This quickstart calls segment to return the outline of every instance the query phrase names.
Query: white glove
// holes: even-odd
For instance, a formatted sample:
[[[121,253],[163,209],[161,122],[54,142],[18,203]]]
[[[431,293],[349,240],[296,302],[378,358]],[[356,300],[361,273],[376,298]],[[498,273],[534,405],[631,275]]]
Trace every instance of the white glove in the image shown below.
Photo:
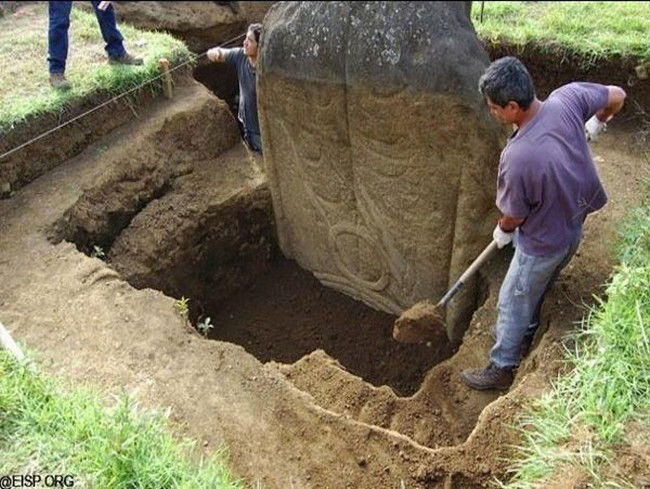
[[[594,114],[586,123],[585,126],[585,130],[586,136],[588,141],[596,141],[598,138],[600,133],[605,132],[607,125],[605,122],[601,122]]]
[[[498,248],[501,249],[512,242],[513,232],[508,233],[504,231],[500,228],[498,224],[497,224],[493,232],[493,238],[496,243]]]
[[[105,11],[110,7],[111,3],[111,1],[102,1],[97,5],[98,10]]]

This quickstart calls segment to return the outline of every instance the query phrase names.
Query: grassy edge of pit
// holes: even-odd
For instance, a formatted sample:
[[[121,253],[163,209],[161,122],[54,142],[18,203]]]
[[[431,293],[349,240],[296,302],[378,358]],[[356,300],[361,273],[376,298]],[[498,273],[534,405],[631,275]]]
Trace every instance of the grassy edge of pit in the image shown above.
[[[186,489],[242,489],[244,484],[232,475],[226,465],[228,456],[225,449],[218,450],[210,457],[200,457],[194,441],[173,435],[169,420],[170,411],[148,410],[141,409],[134,395],[123,392],[109,401],[103,402],[101,393],[92,387],[65,385],[59,380],[30,368],[36,363],[20,363],[5,350],[0,349],[0,454],[0,475],[38,474],[42,477],[51,474],[65,475],[73,478],[75,486],[114,489],[129,487],[153,489],[179,488]],[[37,358],[39,354],[30,352],[28,358]]]
[[[558,378],[541,398],[532,400],[517,422],[524,442],[516,448],[521,457],[510,470],[512,478],[499,486],[506,489],[528,489],[541,486],[569,472],[598,487],[613,488],[631,488],[639,487],[616,467],[616,450],[627,445],[630,429],[650,432],[650,369],[646,366],[650,354],[650,330],[647,320],[650,316],[650,196],[650,178],[644,182],[646,197],[639,207],[629,211],[627,219],[621,227],[618,248],[618,263],[606,289],[606,299],[600,299],[583,320],[578,330],[567,337],[565,361],[570,368],[568,374]],[[650,171],[650,153],[647,158],[647,170]]]
[[[163,92],[161,79],[146,83],[160,75],[159,59],[166,58],[170,63],[170,69],[187,62],[189,72],[197,58],[182,41],[166,33],[142,30],[126,24],[117,25],[125,39],[124,43],[128,51],[143,58],[144,62],[141,66],[112,66],[107,63],[103,51],[103,40],[94,14],[73,6],[71,18],[69,57],[66,72],[74,88],[64,91],[52,89],[47,82],[47,68],[44,58],[47,49],[45,33],[41,32],[33,39],[39,43],[36,48],[23,47],[14,52],[17,57],[27,57],[29,62],[35,66],[40,66],[37,73],[20,82],[22,91],[26,82],[31,93],[20,92],[16,95],[5,97],[0,101],[0,134],[7,134],[33,124],[35,119],[46,117],[60,121],[65,115],[73,116],[76,108],[89,99],[96,104],[145,84],[142,89],[157,94]],[[35,36],[40,25],[30,25],[28,31],[23,27],[21,34],[27,36]],[[10,23],[15,13],[0,19],[0,23]],[[35,13],[47,16],[45,7]],[[40,6],[28,5],[21,8],[36,9]],[[5,80],[10,87],[10,80]]]
[[[647,39],[647,34],[650,30],[650,6],[645,2],[549,2],[487,1],[473,3],[471,18],[479,38],[488,45],[498,45],[503,42],[515,46],[523,47],[534,43],[540,50],[560,59],[566,56],[578,58],[583,67],[593,66],[597,63],[616,57],[630,57],[642,62],[650,62],[650,43]]]

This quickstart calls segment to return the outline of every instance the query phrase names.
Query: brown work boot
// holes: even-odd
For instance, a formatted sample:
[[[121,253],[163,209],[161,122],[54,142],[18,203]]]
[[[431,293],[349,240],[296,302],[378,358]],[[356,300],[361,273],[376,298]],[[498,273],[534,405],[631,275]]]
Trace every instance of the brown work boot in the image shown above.
[[[461,377],[464,383],[470,387],[477,390],[498,389],[506,389],[513,383],[513,368],[501,368],[491,362],[485,368],[479,369],[474,369],[466,370],[461,373]]]
[[[68,90],[72,88],[71,84],[65,77],[63,73],[50,73],[50,85],[54,88],[60,90]]]
[[[113,64],[132,65],[143,65],[143,58],[137,58],[126,52],[122,56],[114,58],[109,57],[109,63]]]

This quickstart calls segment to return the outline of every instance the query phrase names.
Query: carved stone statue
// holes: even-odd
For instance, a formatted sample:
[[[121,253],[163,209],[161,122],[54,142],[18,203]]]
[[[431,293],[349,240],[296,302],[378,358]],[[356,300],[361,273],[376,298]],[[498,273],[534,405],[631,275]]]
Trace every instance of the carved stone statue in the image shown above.
[[[478,89],[478,79],[489,62],[470,21],[468,2],[283,2],[273,5],[265,18],[258,69],[258,101],[265,159],[272,193],[281,250],[326,284],[383,311],[397,314],[423,298],[437,300],[490,241],[496,217],[494,197],[501,133],[491,120]],[[459,340],[476,303],[475,282],[448,308],[447,323],[451,339]]]

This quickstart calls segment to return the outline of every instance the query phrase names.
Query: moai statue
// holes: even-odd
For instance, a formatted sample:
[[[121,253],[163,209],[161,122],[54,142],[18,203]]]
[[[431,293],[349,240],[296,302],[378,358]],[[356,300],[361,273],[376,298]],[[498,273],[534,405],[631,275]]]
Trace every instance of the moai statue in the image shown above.
[[[494,204],[495,182],[503,131],[491,120],[478,89],[478,79],[490,62],[470,22],[470,2],[279,2],[265,16],[258,70],[258,98],[265,164],[269,176],[280,246],[284,254],[315,274],[320,281],[377,309],[396,314],[425,298],[436,301],[489,242],[498,215]],[[448,335],[455,341],[460,340],[476,303],[476,282],[472,282],[447,310]]]

